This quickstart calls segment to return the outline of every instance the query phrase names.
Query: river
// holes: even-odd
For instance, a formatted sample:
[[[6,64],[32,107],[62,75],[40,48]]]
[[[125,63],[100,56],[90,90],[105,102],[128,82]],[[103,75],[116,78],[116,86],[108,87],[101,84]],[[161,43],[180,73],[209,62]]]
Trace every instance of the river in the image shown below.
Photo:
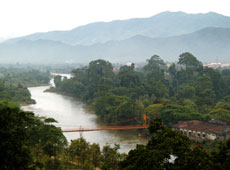
[[[34,113],[39,116],[51,117],[57,120],[59,122],[55,125],[63,129],[80,128],[88,128],[97,127],[101,125],[96,120],[96,114],[91,113],[84,108],[85,104],[81,102],[72,97],[54,93],[46,92],[43,91],[47,89],[51,86],[40,86],[38,87],[30,87],[29,90],[31,94],[33,99],[36,100],[36,104],[26,106],[22,106],[23,110],[35,112]],[[103,145],[109,144],[113,146],[114,143],[120,144],[120,152],[127,152],[131,149],[135,148],[136,144],[143,144],[148,141],[144,138],[139,136],[132,131],[94,131],[92,132],[86,132],[82,133],[83,137],[90,143],[99,143],[100,146],[105,146]],[[70,133],[64,133],[64,134],[69,142],[72,140],[80,137],[80,132],[72,132]]]

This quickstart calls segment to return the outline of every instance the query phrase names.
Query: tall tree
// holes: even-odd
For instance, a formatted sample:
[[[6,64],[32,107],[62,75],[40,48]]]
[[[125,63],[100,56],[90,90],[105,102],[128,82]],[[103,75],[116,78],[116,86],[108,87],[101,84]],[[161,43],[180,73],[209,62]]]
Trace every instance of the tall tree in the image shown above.
[[[214,157],[217,167],[216,169],[227,170],[229,170],[230,168],[230,139],[227,140],[227,141],[219,143],[219,144],[216,150],[215,149],[212,153]]]
[[[201,147],[197,147],[193,148],[191,147],[190,142],[188,138],[182,134],[171,130],[171,129],[165,127],[159,119],[154,119],[154,120],[149,127],[149,130],[151,134],[151,138],[149,142],[148,142],[146,146],[142,145],[138,145],[135,150],[131,150],[125,160],[121,162],[121,167],[127,170],[156,170],[154,169],[161,170],[178,170],[182,169],[195,170],[203,170],[207,169],[214,170],[215,168],[211,155],[207,152]]]
[[[157,71],[164,70],[166,69],[166,65],[162,59],[157,55],[153,55],[149,60],[148,58],[147,63],[148,61],[147,65],[145,65],[143,69],[147,72]]]
[[[184,52],[186,53],[182,53],[179,57],[179,59],[178,64],[185,65],[187,69],[188,68],[198,68],[203,65],[202,64],[201,62],[197,60],[197,58],[190,53],[188,52]]]
[[[89,63],[89,66],[87,70],[86,69],[87,86],[89,94],[88,94],[90,98],[96,97],[94,96],[95,90],[96,88],[101,85],[111,87],[113,86],[115,74],[114,75],[112,64],[109,62],[104,60],[98,59],[100,60],[96,60]]]
[[[170,129],[166,128],[162,123],[160,119],[157,118],[150,124],[149,129],[151,135],[151,139],[150,140],[147,144],[146,146],[140,145],[136,147],[136,149],[130,151],[127,158],[121,164],[122,167],[127,169],[128,170],[139,170],[160,169],[158,170],[168,169],[168,167],[172,166],[173,163],[169,161],[172,157],[172,155],[178,159],[182,157],[188,152],[190,143],[188,138],[179,133],[175,132]]]
[[[120,148],[120,146],[116,144],[115,143],[115,147],[113,147],[113,148],[108,145],[104,146],[102,150],[102,157],[103,163],[101,167],[102,170],[118,170],[119,168],[119,161],[120,155],[118,151]]]
[[[71,156],[73,159],[76,158],[79,160],[82,165],[84,165],[85,162],[88,156],[89,152],[89,143],[82,137],[79,138],[71,141],[71,143],[69,147],[69,151]]]
[[[28,112],[21,111],[18,106],[12,103],[5,101],[1,101],[0,104],[0,122],[1,126],[0,131],[0,136],[1,140],[0,145],[0,154],[1,160],[0,169],[5,170],[3,169],[12,170],[24,170],[31,169],[33,161],[28,145],[27,146],[28,131],[27,127],[30,127],[30,121],[32,116],[33,118],[33,114]]]

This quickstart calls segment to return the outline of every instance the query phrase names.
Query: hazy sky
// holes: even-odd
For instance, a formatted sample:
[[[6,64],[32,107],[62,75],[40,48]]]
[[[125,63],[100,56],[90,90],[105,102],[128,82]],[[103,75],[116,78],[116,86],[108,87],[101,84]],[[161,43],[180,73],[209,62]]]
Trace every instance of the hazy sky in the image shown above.
[[[97,21],[109,21],[117,19],[125,19],[137,17],[149,17],[163,11],[183,11],[189,13],[204,13],[212,11],[225,15],[230,16],[230,0],[0,0],[0,38],[12,37],[30,34],[36,32],[44,32],[54,30],[68,30],[78,26]]]

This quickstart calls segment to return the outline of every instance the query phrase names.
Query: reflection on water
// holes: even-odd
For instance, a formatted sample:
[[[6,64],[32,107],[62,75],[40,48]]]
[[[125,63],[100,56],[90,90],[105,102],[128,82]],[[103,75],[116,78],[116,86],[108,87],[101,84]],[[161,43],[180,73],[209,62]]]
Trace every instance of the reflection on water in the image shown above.
[[[36,115],[48,117],[51,117],[57,120],[58,122],[57,126],[61,127],[63,129],[79,128],[80,127],[84,128],[98,127],[99,125],[96,120],[96,115],[93,114],[84,109],[84,104],[71,97],[53,93],[42,92],[50,86],[42,86],[40,87],[33,87],[29,88],[30,92],[31,92],[32,98],[36,100],[36,104],[27,106],[23,106],[22,109],[29,111],[33,111]],[[91,132],[84,132],[83,136],[88,142],[95,143],[99,143],[101,147],[107,143],[112,144],[116,143],[120,144],[121,148],[120,152],[127,152],[138,144],[146,143],[146,139],[139,137],[131,131],[95,131]],[[78,132],[74,133],[63,133],[69,141],[73,139],[79,138],[80,134]]]

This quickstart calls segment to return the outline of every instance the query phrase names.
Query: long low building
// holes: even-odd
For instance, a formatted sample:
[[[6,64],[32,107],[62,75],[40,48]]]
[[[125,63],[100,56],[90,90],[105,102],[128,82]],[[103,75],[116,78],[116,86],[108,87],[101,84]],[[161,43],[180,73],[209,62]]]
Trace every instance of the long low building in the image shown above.
[[[177,131],[181,131],[183,134],[187,135],[190,139],[195,140],[224,140],[230,138],[230,127],[229,125],[213,124],[215,123],[204,122],[196,120],[190,120],[192,121],[187,121],[179,122],[179,123],[172,126],[172,129]]]

